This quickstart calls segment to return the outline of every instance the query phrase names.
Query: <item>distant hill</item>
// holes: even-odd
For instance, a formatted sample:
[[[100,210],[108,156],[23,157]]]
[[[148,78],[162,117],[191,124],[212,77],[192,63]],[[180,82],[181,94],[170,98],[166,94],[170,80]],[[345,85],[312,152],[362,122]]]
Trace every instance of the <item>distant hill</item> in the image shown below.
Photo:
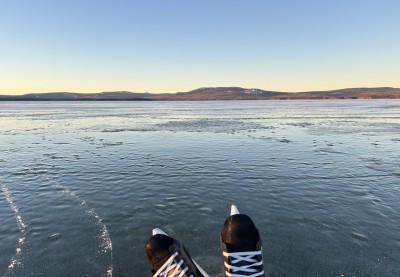
[[[89,93],[85,94],[81,93],[61,92],[40,93],[20,95],[16,96],[4,95],[0,95],[0,101],[139,101],[152,100],[148,97],[152,95],[149,93],[134,93],[126,91],[117,91],[113,92]]]
[[[136,93],[125,91],[105,92],[88,94],[65,92],[57,92],[28,94],[15,96],[7,95],[0,95],[0,101],[151,101],[155,100],[166,101],[182,101],[186,100],[193,101],[224,100],[268,100],[315,99],[366,99],[387,98],[391,99],[400,98],[400,89],[388,87],[372,88],[352,88],[324,91],[296,92],[294,93],[273,91],[269,91],[258,89],[249,89],[238,87],[207,87],[185,92],[179,92],[172,94],[164,93],[160,94],[142,93]]]
[[[390,98],[400,98],[400,88],[383,87],[378,88],[352,88],[324,91],[302,92],[292,95],[291,99],[360,99]]]
[[[273,97],[284,96],[290,93],[281,92],[269,91],[257,89],[247,89],[239,87],[207,87],[205,88],[201,88],[187,92],[180,92],[173,94],[161,94],[152,96],[153,99],[164,100],[248,100],[269,99]]]

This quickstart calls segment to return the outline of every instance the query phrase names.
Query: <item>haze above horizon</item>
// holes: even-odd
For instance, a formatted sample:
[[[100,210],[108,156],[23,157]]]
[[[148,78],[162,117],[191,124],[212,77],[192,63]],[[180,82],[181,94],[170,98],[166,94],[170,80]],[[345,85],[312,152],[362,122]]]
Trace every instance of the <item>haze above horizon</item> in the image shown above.
[[[14,95],[39,92],[68,91],[87,93],[103,91],[118,91],[151,92],[155,93],[187,91],[201,87],[231,86],[290,92],[296,91],[325,90],[352,87],[400,87],[400,16],[400,1],[393,0],[375,1],[370,0],[338,1],[263,1],[259,0],[219,1],[161,1],[108,1],[104,0],[70,1],[36,1],[23,0],[19,1],[1,1],[0,6],[0,94]]]

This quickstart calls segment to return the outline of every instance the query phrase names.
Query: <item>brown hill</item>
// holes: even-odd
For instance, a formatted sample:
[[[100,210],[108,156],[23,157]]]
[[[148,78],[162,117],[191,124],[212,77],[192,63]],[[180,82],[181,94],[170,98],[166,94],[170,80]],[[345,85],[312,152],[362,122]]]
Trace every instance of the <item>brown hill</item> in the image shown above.
[[[280,92],[268,91],[257,89],[247,89],[239,87],[207,87],[205,88],[201,88],[187,92],[179,92],[175,94],[166,94],[152,95],[151,98],[158,100],[223,100],[253,100],[270,99],[273,97],[284,96],[289,93]]]

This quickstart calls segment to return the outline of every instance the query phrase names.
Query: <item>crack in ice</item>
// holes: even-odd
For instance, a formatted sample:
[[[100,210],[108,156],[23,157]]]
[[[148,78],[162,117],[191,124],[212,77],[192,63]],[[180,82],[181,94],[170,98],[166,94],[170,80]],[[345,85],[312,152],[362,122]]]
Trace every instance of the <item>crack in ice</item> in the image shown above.
[[[96,212],[93,208],[92,208],[74,192],[68,188],[62,185],[58,184],[51,184],[52,181],[48,178],[46,179],[50,184],[50,186],[58,190],[65,195],[79,202],[81,207],[85,210],[85,213],[94,220],[95,224],[100,228],[99,237],[102,243],[101,242],[102,253],[110,253],[111,264],[107,270],[102,276],[109,277],[113,277],[113,267],[112,262],[113,258],[112,249],[112,243],[109,232],[106,226],[103,222],[103,220]]]
[[[4,184],[2,182],[1,187],[6,199],[14,214],[20,231],[18,242],[15,252],[14,256],[12,257],[9,265],[8,266],[8,272],[14,271],[13,270],[13,269],[21,265],[22,265],[21,257],[20,257],[22,253],[24,242],[25,244],[26,238],[27,225],[24,221],[22,216],[21,216],[19,208],[18,208],[13,199],[12,193],[10,192],[8,187]],[[0,182],[2,181],[1,179]]]

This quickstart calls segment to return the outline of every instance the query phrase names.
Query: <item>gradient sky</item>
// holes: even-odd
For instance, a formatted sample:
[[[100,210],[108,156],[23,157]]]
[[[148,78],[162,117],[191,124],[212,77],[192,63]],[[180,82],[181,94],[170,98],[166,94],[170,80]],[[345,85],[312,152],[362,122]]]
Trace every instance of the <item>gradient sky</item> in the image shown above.
[[[320,90],[351,87],[400,86],[400,0],[336,0],[332,1],[314,0],[157,0],[94,0],[5,0],[0,2],[0,94],[16,94],[57,91],[90,92],[125,90],[136,92],[170,92],[185,91],[206,86],[237,86],[270,90],[290,91]]]

